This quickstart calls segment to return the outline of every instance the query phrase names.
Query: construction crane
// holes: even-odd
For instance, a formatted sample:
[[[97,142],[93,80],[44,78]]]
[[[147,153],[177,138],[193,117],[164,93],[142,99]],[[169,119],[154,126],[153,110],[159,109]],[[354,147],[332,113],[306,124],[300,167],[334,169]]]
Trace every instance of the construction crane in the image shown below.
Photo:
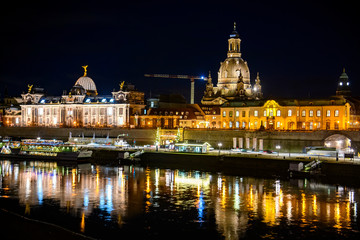
[[[191,83],[191,87],[190,102],[192,104],[194,104],[194,95],[195,83],[195,79],[208,80],[208,78],[203,76],[197,76],[183,75],[179,75],[161,74],[144,74],[145,77],[165,78],[185,79],[190,79]]]

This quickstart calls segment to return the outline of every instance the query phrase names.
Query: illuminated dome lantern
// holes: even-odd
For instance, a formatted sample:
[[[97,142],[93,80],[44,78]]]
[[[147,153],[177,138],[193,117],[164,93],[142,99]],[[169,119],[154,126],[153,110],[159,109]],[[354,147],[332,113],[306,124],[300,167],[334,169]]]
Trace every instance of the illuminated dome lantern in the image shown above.
[[[82,66],[84,69],[84,75],[77,80],[75,84],[76,85],[81,85],[85,90],[87,95],[97,95],[97,91],[96,86],[93,80],[89,77],[87,77],[87,67],[89,66],[85,65],[87,66]]]
[[[241,58],[240,46],[241,40],[236,30],[236,25],[234,22],[234,29],[230,36],[228,40],[228,50],[227,57],[223,63],[222,61],[218,74],[218,82],[217,87],[220,89],[224,89],[223,91],[225,96],[233,95],[237,87],[237,84],[239,80],[240,74],[243,79],[244,85],[247,95],[251,95],[250,74],[249,68],[246,61]]]

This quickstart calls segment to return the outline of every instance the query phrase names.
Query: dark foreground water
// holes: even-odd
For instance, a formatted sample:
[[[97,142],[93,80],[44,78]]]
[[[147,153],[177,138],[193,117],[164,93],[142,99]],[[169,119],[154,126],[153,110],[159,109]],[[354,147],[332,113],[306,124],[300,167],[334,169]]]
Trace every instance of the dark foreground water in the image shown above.
[[[253,178],[238,176],[232,176],[194,171],[188,172],[177,170],[145,168],[131,166],[109,167],[86,164],[71,166],[60,166],[54,162],[20,162],[0,161],[0,208],[8,210],[30,218],[52,223],[95,238],[108,239],[235,239],[243,238],[252,239],[330,239],[360,238],[359,229],[359,212],[358,208],[360,188],[343,186],[328,185],[308,180],[288,180]]]

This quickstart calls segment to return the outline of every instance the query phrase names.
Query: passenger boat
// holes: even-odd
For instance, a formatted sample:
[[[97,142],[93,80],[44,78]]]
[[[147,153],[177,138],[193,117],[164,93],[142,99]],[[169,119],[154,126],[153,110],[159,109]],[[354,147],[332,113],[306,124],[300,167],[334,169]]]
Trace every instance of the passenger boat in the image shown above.
[[[5,157],[9,157],[25,159],[41,159],[64,160],[71,160],[69,161],[84,160],[89,158],[93,155],[91,150],[81,149],[75,145],[70,145],[66,144],[59,140],[54,140],[32,139],[23,139],[20,144],[20,150],[17,154],[10,151],[12,150],[6,147],[5,146],[5,150],[1,152],[0,156]]]

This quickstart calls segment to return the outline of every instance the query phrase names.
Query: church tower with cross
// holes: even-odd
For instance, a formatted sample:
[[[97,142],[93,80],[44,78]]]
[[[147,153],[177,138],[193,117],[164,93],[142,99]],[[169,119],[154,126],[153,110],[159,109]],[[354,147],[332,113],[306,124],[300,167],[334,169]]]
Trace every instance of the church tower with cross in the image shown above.
[[[205,94],[202,100],[203,104],[219,105],[229,100],[235,100],[258,99],[262,97],[260,82],[258,77],[256,81],[257,84],[255,92],[253,88],[250,81],[250,72],[247,61],[243,60],[240,48],[241,40],[237,31],[236,27],[236,23],[234,23],[234,27],[229,39],[228,40],[228,46],[227,57],[224,61],[220,63],[220,67],[218,73],[218,80],[217,85],[213,88],[212,95]],[[242,87],[240,92],[239,87]]]

